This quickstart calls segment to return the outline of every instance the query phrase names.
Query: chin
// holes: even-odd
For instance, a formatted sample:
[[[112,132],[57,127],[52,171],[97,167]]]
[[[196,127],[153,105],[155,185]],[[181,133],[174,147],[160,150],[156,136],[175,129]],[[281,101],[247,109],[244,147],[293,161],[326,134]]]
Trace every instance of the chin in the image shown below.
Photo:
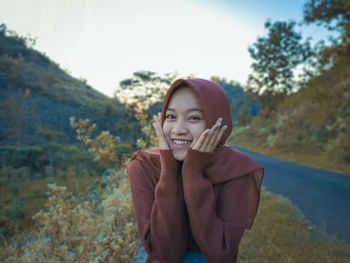
[[[187,152],[188,151],[184,152],[174,152],[174,151],[173,149],[173,153],[174,159],[176,159],[178,161],[182,161],[185,159]]]

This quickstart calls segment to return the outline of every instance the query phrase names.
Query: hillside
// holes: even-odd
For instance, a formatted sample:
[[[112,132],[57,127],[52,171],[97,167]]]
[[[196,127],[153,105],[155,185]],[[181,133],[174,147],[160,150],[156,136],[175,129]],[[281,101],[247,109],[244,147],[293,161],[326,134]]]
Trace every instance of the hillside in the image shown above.
[[[129,138],[128,132],[115,130],[114,125],[125,117],[126,113],[123,105],[118,100],[110,98],[95,90],[83,80],[79,80],[73,77],[45,55],[32,48],[33,40],[19,36],[15,32],[7,30],[6,25],[0,25],[0,105],[1,109],[0,118],[0,145],[35,145],[43,141],[35,131],[37,127],[44,127],[48,129],[62,132],[64,136],[60,139],[60,143],[70,143],[75,141],[75,134],[69,123],[69,117],[74,116],[78,118],[90,118],[91,122],[95,123],[100,130],[107,130],[125,140]]]

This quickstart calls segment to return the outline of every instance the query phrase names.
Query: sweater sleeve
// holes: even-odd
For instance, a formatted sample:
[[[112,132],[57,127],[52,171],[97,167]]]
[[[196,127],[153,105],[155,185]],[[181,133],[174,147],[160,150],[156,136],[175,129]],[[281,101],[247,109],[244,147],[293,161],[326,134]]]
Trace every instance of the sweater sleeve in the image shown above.
[[[249,176],[245,176],[229,181],[222,190],[217,201],[216,199],[212,184],[203,174],[205,166],[213,153],[205,153],[190,149],[187,154],[182,170],[184,194],[188,212],[191,230],[198,245],[205,258],[208,263],[223,262],[236,262],[238,251],[240,241],[248,222],[248,214]]]
[[[131,160],[128,166],[128,173],[132,195],[132,199],[137,223],[141,241],[146,251],[151,259],[168,262],[179,262],[185,251],[187,246],[188,228],[188,221],[185,209],[182,181],[179,171],[179,164],[173,157],[171,150],[160,150],[161,168],[160,177],[154,191],[151,188],[146,181],[148,170],[142,163],[142,160],[135,158]]]

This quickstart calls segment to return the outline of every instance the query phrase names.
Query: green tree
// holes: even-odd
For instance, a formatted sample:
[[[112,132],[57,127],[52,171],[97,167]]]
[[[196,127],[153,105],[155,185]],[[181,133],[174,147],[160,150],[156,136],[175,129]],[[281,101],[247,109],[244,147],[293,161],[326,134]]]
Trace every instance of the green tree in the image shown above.
[[[302,37],[300,33],[295,32],[295,28],[296,22],[292,21],[286,22],[282,22],[278,21],[273,23],[266,21],[265,26],[269,34],[265,37],[259,37],[253,45],[248,48],[250,55],[255,61],[252,65],[253,73],[249,74],[246,90],[260,95],[262,104],[262,108],[259,114],[268,120],[277,110],[279,104],[284,100],[285,96],[293,92],[293,88],[297,87],[298,83],[294,77],[294,71],[298,65],[304,63],[314,55],[308,40],[301,44]]]
[[[324,26],[329,30],[335,32],[339,32],[340,36],[339,38],[332,38],[333,45],[329,47],[322,47],[319,53],[320,57],[319,61],[321,68],[329,63],[334,64],[339,60],[348,59],[350,55],[350,0],[310,0],[305,3],[303,11],[304,13],[304,21],[306,24],[315,23],[320,26]]]
[[[175,74],[166,74],[163,76],[158,75],[154,72],[148,71],[138,71],[133,73],[133,77],[124,80],[120,82],[115,92],[115,96],[121,101],[127,104],[128,108],[133,110],[140,111],[147,110],[149,106],[159,101],[161,101],[170,85],[175,79],[177,75]]]
[[[268,29],[268,37],[258,37],[257,41],[251,46],[248,49],[250,55],[255,61],[251,66],[253,70],[253,73],[249,75],[247,88],[260,94],[267,92],[272,94],[283,93],[290,93],[296,84],[294,77],[293,70],[299,65],[304,62],[313,54],[309,42],[301,43],[302,36],[294,30],[296,22],[292,21],[288,22],[278,21],[272,23],[268,20],[265,24],[265,28]]]

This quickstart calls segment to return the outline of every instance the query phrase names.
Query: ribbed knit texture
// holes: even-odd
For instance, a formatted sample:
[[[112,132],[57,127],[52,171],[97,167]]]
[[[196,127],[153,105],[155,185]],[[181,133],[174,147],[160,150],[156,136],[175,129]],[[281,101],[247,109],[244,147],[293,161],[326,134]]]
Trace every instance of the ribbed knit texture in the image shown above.
[[[146,262],[179,262],[186,252],[197,246],[207,261],[212,263],[223,262],[236,262],[239,244],[245,228],[250,228],[256,214],[259,198],[260,186],[263,174],[263,168],[247,156],[229,147],[220,146],[212,153],[205,153],[189,149],[183,165],[174,159],[171,150],[161,150],[139,151],[134,154],[128,166],[128,172],[136,218],[142,244],[149,256]],[[224,165],[224,160],[232,160]]]
[[[147,179],[150,175],[149,163],[145,159],[134,157],[128,166],[128,172],[137,222],[141,240],[146,252],[154,258],[161,262],[179,262],[187,247],[188,225],[186,218],[185,209],[184,197],[179,163],[174,159],[171,150],[160,150],[160,177],[155,189],[149,189]],[[156,261],[147,261],[150,262],[158,262]]]

